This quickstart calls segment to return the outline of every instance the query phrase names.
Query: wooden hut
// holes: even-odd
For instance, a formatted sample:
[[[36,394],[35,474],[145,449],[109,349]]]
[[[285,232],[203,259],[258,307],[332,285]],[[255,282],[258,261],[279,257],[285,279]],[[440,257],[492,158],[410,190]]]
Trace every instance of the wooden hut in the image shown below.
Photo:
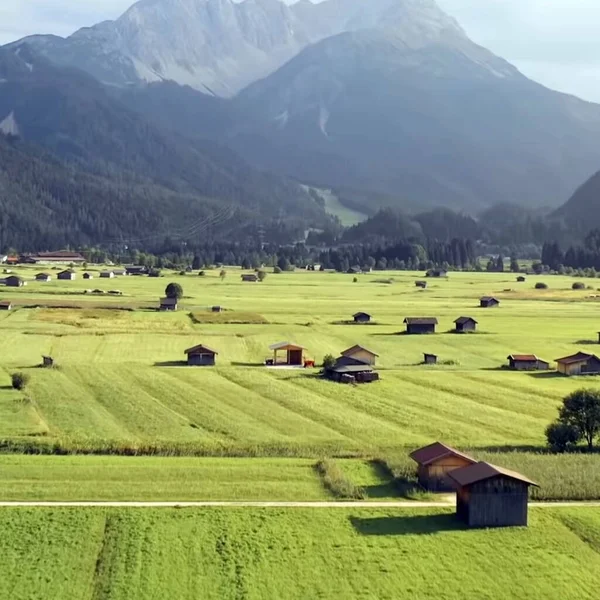
[[[517,278],[517,282],[521,282],[521,283],[526,281],[526,277],[524,276],[518,276]]]
[[[42,366],[45,368],[52,368],[54,365],[54,360],[52,357],[48,356],[43,356],[43,361]]]
[[[497,299],[493,297],[487,296],[480,298],[480,307],[483,308],[490,308],[497,307],[500,305],[500,301]]]
[[[425,447],[418,449],[410,454],[410,458],[414,460],[418,466],[418,479],[421,486],[425,489],[432,491],[454,491],[454,483],[448,478],[448,474],[452,471],[478,462],[474,458],[442,443],[436,442]]]
[[[422,317],[417,318],[407,317],[404,321],[406,328],[406,333],[410,335],[427,334],[431,334],[435,333],[438,322],[436,318]]]
[[[49,274],[45,273],[40,273],[36,275],[35,280],[41,282],[49,282],[51,281],[51,277]]]
[[[259,276],[254,273],[252,274],[242,274],[241,276],[242,282],[258,282],[259,280]]]
[[[187,364],[190,366],[214,366],[216,363],[216,357],[218,352],[204,345],[201,344],[188,349],[184,351],[187,356]]]
[[[557,366],[557,371],[562,374],[567,376],[588,375],[600,375],[600,359],[595,355],[582,352],[575,353],[577,354],[561,358],[556,360]]]
[[[373,317],[369,314],[365,312],[358,312],[353,315],[353,319],[354,323],[364,324],[365,323],[370,323],[372,318]]]
[[[12,310],[12,303],[9,301],[0,301],[0,310],[8,311]]]
[[[438,356],[434,354],[426,353],[424,353],[424,359],[423,363],[427,365],[436,365],[438,361]]]
[[[83,279],[86,280],[91,280],[94,278],[93,274],[89,273],[90,272],[85,272],[83,275]]]
[[[5,286],[10,287],[22,287],[26,285],[26,283],[21,277],[14,275],[12,275],[4,279]]]
[[[288,342],[282,342],[269,346],[270,350],[273,351],[273,359],[268,359],[267,364],[273,366],[283,365],[288,366],[304,366],[304,356],[305,348],[296,344]],[[280,358],[280,353],[285,353],[285,358]]]
[[[142,276],[148,274],[148,268],[144,266],[130,265],[125,267],[128,275],[135,276]]]
[[[341,357],[346,357],[354,359],[368,365],[375,365],[377,359],[379,355],[372,351],[362,346],[358,345],[354,345],[341,353]]]
[[[415,286],[419,288],[426,289],[427,287],[427,282],[425,281],[416,281],[415,284]]]
[[[159,310],[164,311],[178,311],[178,302],[177,298],[161,298],[160,301]]]
[[[434,269],[431,269],[426,272],[426,277],[435,278],[444,278],[448,276],[448,272],[444,269],[438,268]]]
[[[76,273],[72,270],[69,269],[58,273],[57,278],[59,280],[67,280],[71,281],[76,279]]]
[[[550,366],[549,362],[545,361],[534,355],[511,355],[507,357],[509,364],[509,368],[514,370],[527,371],[538,371],[549,370]]]
[[[529,487],[537,484],[520,474],[485,462],[480,462],[449,472],[448,477],[456,484],[456,503],[457,517],[470,528],[493,527],[527,526],[528,520],[528,497]]]
[[[223,312],[223,310],[221,306],[212,306],[211,308],[211,312],[214,313],[219,313]]]
[[[375,372],[374,367],[370,364],[368,364],[352,357],[342,356],[336,362],[333,366],[325,371],[324,376],[328,379],[340,383],[370,383],[379,380],[379,374]]]
[[[107,278],[111,279],[115,277],[115,275],[114,271],[110,270],[105,270],[100,273],[100,278]]]
[[[475,332],[477,328],[478,322],[474,319],[470,317],[462,316],[454,321],[455,325],[455,331],[458,333],[466,333]]]

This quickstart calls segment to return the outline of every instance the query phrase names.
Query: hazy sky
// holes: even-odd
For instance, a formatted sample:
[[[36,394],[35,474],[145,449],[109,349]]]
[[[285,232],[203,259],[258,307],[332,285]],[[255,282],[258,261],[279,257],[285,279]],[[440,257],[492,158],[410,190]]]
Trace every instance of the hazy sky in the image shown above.
[[[472,39],[513,63],[524,73],[549,87],[578,95],[584,98],[600,102],[600,37],[597,32],[600,21],[600,0],[437,0],[443,8],[458,19]],[[116,18],[131,4],[133,0],[0,0],[0,44],[15,40],[32,33],[52,33],[65,36],[82,26],[88,26],[103,20]]]

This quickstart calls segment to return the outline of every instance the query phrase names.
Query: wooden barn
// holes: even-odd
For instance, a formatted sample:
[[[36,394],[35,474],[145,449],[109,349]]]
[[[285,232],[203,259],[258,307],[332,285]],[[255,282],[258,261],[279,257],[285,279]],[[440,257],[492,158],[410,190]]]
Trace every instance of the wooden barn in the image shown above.
[[[214,366],[216,363],[216,357],[218,352],[204,345],[201,344],[188,349],[184,351],[187,356],[187,364],[190,366]]]
[[[83,277],[84,280],[91,280],[94,278],[93,274],[89,273],[90,272],[85,272],[82,277]]]
[[[374,367],[370,364],[365,363],[360,360],[349,357],[343,356],[338,359],[333,367],[325,371],[324,376],[328,379],[334,382],[351,384],[356,383],[370,383],[379,380],[379,374],[375,372]]]
[[[5,286],[10,287],[22,287],[26,285],[26,283],[21,277],[14,275],[12,275],[4,279]]]
[[[52,357],[48,356],[42,356],[43,360],[42,365],[45,368],[52,368],[54,365],[54,360]]]
[[[133,276],[142,276],[148,274],[148,268],[144,266],[130,265],[125,267],[128,275]]]
[[[438,324],[437,318],[421,317],[418,318],[408,317],[403,321],[406,326],[406,333],[410,335],[427,334],[434,334],[436,331],[436,327]]]
[[[368,365],[375,365],[376,359],[380,356],[372,351],[362,346],[358,345],[354,345],[341,353],[341,356],[354,359]]]
[[[254,273],[252,274],[242,274],[241,276],[242,282],[258,282],[259,280],[258,275]]]
[[[0,310],[3,310],[8,311],[12,310],[12,303],[9,301],[0,301]]]
[[[437,365],[438,361],[438,356],[434,354],[426,353],[424,353],[424,359],[423,364],[430,365]]]
[[[479,462],[462,468],[451,471],[448,475],[450,479],[454,481],[456,488],[456,503],[457,517],[470,528],[528,526],[528,503],[529,487],[538,485],[521,474],[484,462]]]
[[[437,268],[435,269],[431,269],[426,272],[426,277],[435,278],[444,278],[448,276],[448,272],[444,269]]]
[[[415,286],[420,288],[425,289],[427,288],[427,282],[425,281],[416,281],[415,284]]]
[[[160,301],[159,310],[164,311],[178,311],[178,302],[177,298],[161,298]]]
[[[518,276],[517,278],[517,282],[524,283],[522,282],[526,282],[526,277],[524,276]]]
[[[414,460],[418,466],[418,480],[420,485],[425,489],[431,491],[451,491],[455,490],[453,481],[447,476],[451,471],[477,463],[475,459],[451,447],[439,442],[436,442],[425,447],[418,449],[410,454],[410,458]]]
[[[69,280],[71,281],[76,279],[76,274],[74,271],[70,270],[66,270],[59,273],[58,272],[57,279],[60,280]]]
[[[582,352],[575,353],[577,354],[561,358],[556,360],[558,372],[566,376],[591,375],[600,375],[600,359],[595,355]]]
[[[51,277],[49,274],[44,273],[40,273],[36,275],[35,280],[41,282],[50,282],[52,278]]]
[[[273,359],[268,359],[266,364],[270,366],[278,366],[282,365],[287,366],[304,366],[304,356],[305,348],[296,344],[288,342],[282,342],[269,346],[270,350],[273,351]],[[279,356],[281,352],[285,353],[284,359]]]
[[[219,313],[223,312],[223,308],[220,306],[212,306],[211,308],[211,312],[214,313]]]
[[[487,296],[480,298],[480,307],[483,308],[490,308],[497,307],[500,305],[500,301],[497,299],[493,297]]]
[[[507,357],[509,364],[509,368],[514,370],[527,371],[540,371],[549,370],[550,366],[549,362],[545,361],[534,355],[511,355]]]
[[[478,322],[474,319],[470,317],[462,316],[454,321],[455,325],[455,331],[458,333],[466,333],[475,332],[477,328]]]
[[[364,312],[358,312],[353,315],[353,319],[354,323],[370,323],[372,318],[373,317],[369,314]]]
[[[100,274],[100,278],[106,278],[111,279],[115,277],[115,275],[114,271],[102,271]]]

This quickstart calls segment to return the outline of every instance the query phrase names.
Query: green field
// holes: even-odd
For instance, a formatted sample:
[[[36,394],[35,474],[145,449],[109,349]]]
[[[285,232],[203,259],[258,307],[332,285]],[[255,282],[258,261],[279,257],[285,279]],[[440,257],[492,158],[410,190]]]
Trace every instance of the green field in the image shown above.
[[[590,509],[531,509],[529,529],[462,531],[448,511],[417,510],[311,509],[5,509],[0,512],[0,598],[8,600],[74,600],[219,599],[320,599],[355,598],[379,600],[401,598],[459,600],[507,599],[592,600],[598,597],[598,574],[600,570],[600,512]]]

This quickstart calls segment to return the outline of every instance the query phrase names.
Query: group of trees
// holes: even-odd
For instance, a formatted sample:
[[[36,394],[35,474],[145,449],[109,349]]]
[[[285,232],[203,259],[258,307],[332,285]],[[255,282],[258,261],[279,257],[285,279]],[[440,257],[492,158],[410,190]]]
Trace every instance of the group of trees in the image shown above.
[[[569,246],[566,251],[562,250],[558,242],[547,242],[542,246],[541,264],[554,271],[561,272],[564,268],[579,269],[589,269],[600,270],[600,230],[594,228],[585,238],[581,244]]]

